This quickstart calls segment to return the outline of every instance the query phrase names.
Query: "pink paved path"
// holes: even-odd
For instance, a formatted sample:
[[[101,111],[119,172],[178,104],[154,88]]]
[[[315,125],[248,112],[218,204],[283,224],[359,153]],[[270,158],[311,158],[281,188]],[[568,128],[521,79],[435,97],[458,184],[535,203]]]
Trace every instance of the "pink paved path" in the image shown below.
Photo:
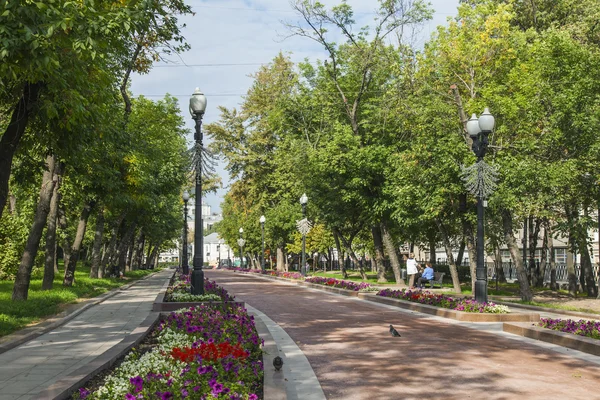
[[[452,322],[394,310],[380,305],[253,276],[223,271],[207,270],[206,277],[217,282],[240,300],[260,310],[281,326],[298,345],[308,359],[328,399],[484,399],[600,399],[600,364],[556,352],[519,339],[514,340],[503,335],[471,329]],[[393,324],[403,336],[399,338],[391,337],[388,331],[389,324]]]

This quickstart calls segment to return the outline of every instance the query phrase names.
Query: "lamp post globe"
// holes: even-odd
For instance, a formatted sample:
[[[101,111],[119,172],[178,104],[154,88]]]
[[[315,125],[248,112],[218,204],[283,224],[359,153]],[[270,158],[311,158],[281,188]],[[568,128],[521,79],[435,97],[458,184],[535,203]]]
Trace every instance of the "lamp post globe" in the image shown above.
[[[183,243],[182,266],[182,271],[185,275],[189,274],[188,253],[187,235],[188,231],[187,222],[188,208],[187,210],[188,201],[190,197],[189,193],[187,191],[184,191],[182,196],[184,203],[184,220],[183,239]]]
[[[261,269],[264,273],[265,269],[265,252],[264,231],[264,225],[266,221],[266,219],[264,215],[262,215],[259,220],[259,221],[261,225],[261,232],[262,250],[261,265]]]
[[[475,289],[475,300],[479,303],[486,303],[488,298],[487,291],[487,271],[485,267],[484,236],[484,194],[480,192],[477,197],[477,234],[476,247],[477,259]],[[478,119],[475,114],[467,121],[466,130],[472,140],[472,150],[477,157],[477,162],[482,163],[488,147],[488,137],[494,128],[495,122],[494,116],[490,113],[487,107]],[[483,170],[479,167],[478,171]]]
[[[306,276],[307,271],[306,270],[306,233],[302,232],[302,241],[301,264],[301,274],[305,276]],[[302,211],[303,219],[307,218],[306,217],[306,206],[308,202],[308,198],[306,194],[307,193],[303,193],[299,200],[300,203],[302,207]]]
[[[195,295],[200,295],[204,294],[204,274],[202,269],[203,265],[203,232],[202,209],[202,157],[203,137],[201,129],[202,120],[207,104],[206,96],[197,87],[189,101],[189,110],[195,122],[195,132],[194,136],[195,142],[195,169],[196,173],[195,190],[196,195],[195,198],[194,248],[193,269],[191,279],[191,292]]]

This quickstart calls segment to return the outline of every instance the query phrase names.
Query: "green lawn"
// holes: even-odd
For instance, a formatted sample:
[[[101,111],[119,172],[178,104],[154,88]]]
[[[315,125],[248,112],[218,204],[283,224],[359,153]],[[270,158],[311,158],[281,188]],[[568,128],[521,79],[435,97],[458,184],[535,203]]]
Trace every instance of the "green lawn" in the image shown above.
[[[75,303],[80,299],[92,298],[157,271],[157,269],[151,270],[139,270],[126,273],[124,279],[111,278],[99,279],[89,279],[90,268],[79,262],[75,275],[75,284],[71,287],[62,287],[62,281],[64,272],[59,264],[60,273],[55,277],[53,290],[41,291],[42,278],[43,270],[32,276],[27,302],[13,302],[11,299],[14,281],[0,281],[0,337],[7,335],[49,316],[55,315],[63,310],[66,305]]]

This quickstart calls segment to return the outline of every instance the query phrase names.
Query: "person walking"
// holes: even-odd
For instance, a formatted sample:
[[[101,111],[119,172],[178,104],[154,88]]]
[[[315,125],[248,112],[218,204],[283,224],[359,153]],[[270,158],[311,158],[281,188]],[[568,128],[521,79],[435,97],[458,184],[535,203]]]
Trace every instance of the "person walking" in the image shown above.
[[[414,289],[414,285],[415,275],[420,271],[418,270],[420,266],[415,259],[414,253],[410,253],[408,258],[406,262],[407,272],[409,276],[409,288]]]

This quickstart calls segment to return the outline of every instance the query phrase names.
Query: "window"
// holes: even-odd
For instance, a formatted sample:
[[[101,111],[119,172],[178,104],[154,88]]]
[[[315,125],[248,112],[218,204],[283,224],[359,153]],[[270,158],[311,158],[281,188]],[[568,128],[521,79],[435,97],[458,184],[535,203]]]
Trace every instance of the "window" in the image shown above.
[[[511,261],[510,251],[508,250],[501,250],[501,256],[502,262],[507,262]]]
[[[567,249],[563,248],[557,248],[559,249],[555,249],[555,262],[558,263],[562,264],[566,264],[567,260]]]

